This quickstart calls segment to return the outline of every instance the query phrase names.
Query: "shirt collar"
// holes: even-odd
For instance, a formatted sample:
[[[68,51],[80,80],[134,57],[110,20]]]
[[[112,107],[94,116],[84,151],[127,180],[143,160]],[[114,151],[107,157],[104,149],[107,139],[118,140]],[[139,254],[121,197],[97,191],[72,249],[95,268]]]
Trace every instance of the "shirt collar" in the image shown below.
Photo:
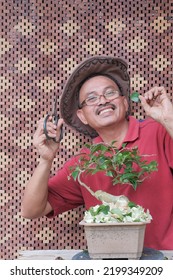
[[[129,127],[126,135],[124,139],[123,143],[132,142],[138,138],[139,136],[139,130],[140,122],[133,117],[134,116],[129,116]],[[103,142],[102,138],[99,136],[97,136],[97,137],[93,139],[93,143],[97,144],[98,143]]]

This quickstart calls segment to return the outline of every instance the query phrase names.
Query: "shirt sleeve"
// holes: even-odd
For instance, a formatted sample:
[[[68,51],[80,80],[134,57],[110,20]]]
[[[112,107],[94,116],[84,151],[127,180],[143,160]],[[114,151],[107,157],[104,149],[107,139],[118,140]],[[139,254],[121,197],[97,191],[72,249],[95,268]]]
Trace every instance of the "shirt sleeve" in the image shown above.
[[[73,181],[75,180],[70,176],[70,166],[74,166],[75,162],[76,162],[75,158],[73,158],[70,160],[59,170],[57,172],[54,176],[49,179],[48,186],[48,201],[51,205],[53,209],[53,211],[46,216],[50,218],[51,218],[61,213],[75,208],[79,206],[84,205],[84,202],[80,187],[80,186],[77,181]]]
[[[173,172],[173,140],[169,134],[163,126],[161,126],[161,133],[163,138],[164,136],[164,140],[163,142],[165,154],[168,164],[168,165],[171,169]]]

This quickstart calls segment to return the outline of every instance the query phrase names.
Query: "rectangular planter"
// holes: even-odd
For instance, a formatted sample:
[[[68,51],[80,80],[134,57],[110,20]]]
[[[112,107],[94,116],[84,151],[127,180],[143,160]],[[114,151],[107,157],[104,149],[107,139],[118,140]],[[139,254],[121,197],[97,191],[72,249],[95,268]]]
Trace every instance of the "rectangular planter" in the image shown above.
[[[81,220],[80,225],[84,226],[88,249],[89,254],[92,259],[139,259],[142,255],[146,223],[141,222],[129,223],[87,223]]]

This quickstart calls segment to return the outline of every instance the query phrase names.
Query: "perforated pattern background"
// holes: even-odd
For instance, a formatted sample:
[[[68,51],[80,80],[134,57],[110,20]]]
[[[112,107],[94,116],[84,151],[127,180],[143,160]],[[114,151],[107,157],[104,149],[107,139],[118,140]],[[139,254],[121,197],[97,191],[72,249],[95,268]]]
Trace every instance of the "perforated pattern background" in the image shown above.
[[[22,218],[20,212],[21,199],[25,186],[38,162],[36,152],[32,145],[32,138],[39,118],[43,117],[52,107],[52,100],[55,95],[60,95],[65,82],[74,67],[85,58],[97,54],[114,55],[125,59],[129,64],[129,70],[131,77],[132,90],[138,90],[142,93],[155,85],[164,85],[172,98],[173,86],[172,82],[173,78],[173,0],[158,1],[148,0],[136,1],[128,0],[110,1],[88,0],[84,1],[76,0],[72,1],[42,0],[0,0],[0,120],[1,140],[0,161],[0,207],[1,211],[0,224],[0,259],[16,259],[19,250],[44,249],[84,249],[86,245],[83,229],[78,226],[78,222],[82,219],[84,208],[76,209],[51,220],[44,218],[30,221]],[[64,126],[64,137],[62,147],[52,168],[52,173],[59,167],[73,154],[78,150],[87,139]],[[138,118],[143,117],[143,109],[139,106],[132,107],[133,113]]]

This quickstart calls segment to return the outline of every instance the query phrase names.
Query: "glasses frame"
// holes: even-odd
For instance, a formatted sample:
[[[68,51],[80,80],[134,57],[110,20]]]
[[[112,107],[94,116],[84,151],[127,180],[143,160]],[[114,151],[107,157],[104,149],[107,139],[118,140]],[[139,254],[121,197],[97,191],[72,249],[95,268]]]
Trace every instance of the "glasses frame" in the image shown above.
[[[92,104],[87,104],[87,101],[88,97],[80,103],[78,107],[80,108],[78,109],[81,109],[85,106],[94,106],[98,104],[99,103],[102,96],[106,99],[105,100],[109,101],[113,101],[115,99],[120,98],[118,97],[123,96],[119,90],[113,90],[113,91],[118,93],[119,95],[115,97],[114,97],[111,99],[106,98],[105,94],[107,93],[105,92],[104,94],[100,95],[96,95],[98,96],[98,101],[96,103]]]

